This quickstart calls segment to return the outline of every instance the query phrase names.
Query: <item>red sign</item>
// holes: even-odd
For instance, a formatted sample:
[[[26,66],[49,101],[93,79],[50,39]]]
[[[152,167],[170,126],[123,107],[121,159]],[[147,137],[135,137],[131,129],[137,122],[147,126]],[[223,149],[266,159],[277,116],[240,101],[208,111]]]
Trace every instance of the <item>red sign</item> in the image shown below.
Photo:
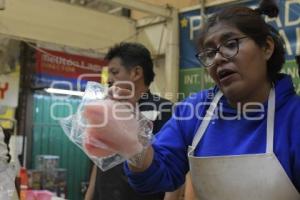
[[[84,84],[88,81],[92,81],[101,82],[101,73],[102,67],[107,66],[107,61],[103,59],[100,59],[89,57],[77,55],[69,54],[52,50],[42,49],[42,51],[36,51],[36,64],[37,82],[41,83],[50,84],[54,81],[68,81],[72,83],[72,85],[76,84],[80,81]]]

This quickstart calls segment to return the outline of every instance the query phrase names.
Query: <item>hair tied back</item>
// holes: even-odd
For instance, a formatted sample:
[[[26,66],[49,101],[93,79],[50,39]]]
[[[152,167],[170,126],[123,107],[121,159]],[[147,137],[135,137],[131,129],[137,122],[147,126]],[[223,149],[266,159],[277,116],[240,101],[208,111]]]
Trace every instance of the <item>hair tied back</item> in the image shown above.
[[[255,11],[259,13],[261,15],[266,15],[271,18],[276,17],[278,16],[279,10],[277,5],[276,0],[261,0],[258,8],[255,9]]]

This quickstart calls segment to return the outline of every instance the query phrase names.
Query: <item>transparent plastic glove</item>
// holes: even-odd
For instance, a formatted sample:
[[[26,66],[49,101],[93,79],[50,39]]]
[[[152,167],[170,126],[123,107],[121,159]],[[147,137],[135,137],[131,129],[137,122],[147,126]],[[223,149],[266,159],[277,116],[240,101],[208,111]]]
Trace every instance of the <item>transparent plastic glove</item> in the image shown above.
[[[61,120],[61,124],[67,136],[85,152],[95,163],[101,170],[106,170],[143,151],[144,148],[150,144],[152,137],[152,122],[148,120],[141,114],[132,107],[129,103],[112,100],[106,97],[107,88],[97,83],[89,82],[82,101],[76,114],[65,119]]]

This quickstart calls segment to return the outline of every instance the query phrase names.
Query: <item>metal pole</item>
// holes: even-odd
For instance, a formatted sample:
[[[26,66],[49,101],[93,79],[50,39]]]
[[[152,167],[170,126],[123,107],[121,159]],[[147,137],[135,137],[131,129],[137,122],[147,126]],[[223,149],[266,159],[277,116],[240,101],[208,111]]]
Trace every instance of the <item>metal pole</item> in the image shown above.
[[[201,7],[200,9],[201,23],[200,27],[202,28],[203,24],[204,26],[205,16],[205,8],[206,0],[199,0]],[[204,84],[205,86],[205,80],[204,82],[205,78],[205,69],[203,69],[203,71],[200,81],[200,88],[201,90],[205,89]]]

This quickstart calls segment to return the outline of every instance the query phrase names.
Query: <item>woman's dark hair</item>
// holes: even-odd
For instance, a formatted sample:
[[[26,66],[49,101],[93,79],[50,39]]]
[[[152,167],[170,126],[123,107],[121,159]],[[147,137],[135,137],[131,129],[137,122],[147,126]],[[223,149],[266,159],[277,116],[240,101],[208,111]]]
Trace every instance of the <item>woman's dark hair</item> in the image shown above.
[[[109,61],[116,57],[121,59],[122,64],[125,68],[129,70],[130,68],[140,65],[143,69],[144,81],[145,85],[149,86],[154,79],[155,75],[154,71],[153,70],[153,60],[152,62],[150,51],[144,46],[142,44],[136,43],[123,42],[123,43],[118,44],[111,48],[105,57],[108,61]]]
[[[258,46],[262,47],[266,45],[267,37],[270,36],[273,38],[275,46],[273,54],[267,62],[267,70],[268,76],[271,81],[275,81],[278,77],[279,73],[282,68],[285,61],[285,57],[284,44],[277,30],[270,25],[266,23],[261,15],[266,15],[270,17],[277,17],[279,12],[278,8],[276,4],[273,0],[262,0],[258,8],[257,9],[253,9],[246,7],[238,7],[238,6],[227,8],[218,12],[208,19],[205,23],[200,32],[198,43],[200,50],[203,45],[204,40],[210,28],[220,22],[224,22],[235,27],[248,36],[253,39]]]

